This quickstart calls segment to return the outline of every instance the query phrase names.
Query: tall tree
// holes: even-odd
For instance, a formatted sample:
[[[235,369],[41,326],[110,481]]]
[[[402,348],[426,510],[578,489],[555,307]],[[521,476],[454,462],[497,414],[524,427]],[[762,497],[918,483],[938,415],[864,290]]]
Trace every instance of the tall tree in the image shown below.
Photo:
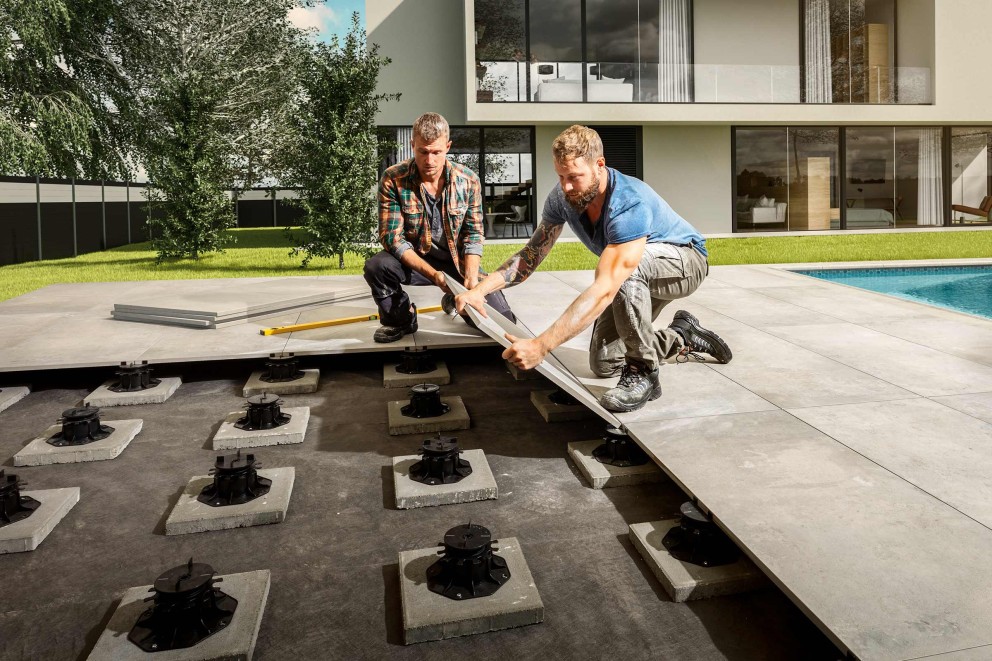
[[[338,257],[342,268],[345,251],[370,256],[377,248],[376,232],[378,223],[375,189],[378,177],[379,153],[393,147],[381,141],[375,122],[380,102],[399,99],[399,94],[376,93],[379,71],[391,61],[379,55],[379,45],[367,46],[364,29],[356,12],[349,32],[342,41],[335,36],[330,44],[313,43],[308,64],[303,69],[300,89],[292,115],[292,133],[280,155],[282,183],[299,189],[299,204],[305,211],[296,254],[301,254],[304,267],[315,257]]]
[[[304,49],[305,34],[289,22],[287,12],[300,3],[294,0],[144,0],[144,40],[127,65],[135,80],[139,154],[153,188],[151,196],[161,214],[152,220],[153,244],[160,257],[198,257],[204,253],[221,249],[229,237],[225,231],[236,222],[228,191],[252,187],[267,175],[272,152],[283,137],[288,111]]]
[[[126,43],[133,15],[127,2],[120,0],[6,0],[0,3],[0,170],[1,174],[101,178],[125,178],[130,170],[127,157],[130,140],[127,117],[131,95],[128,81],[122,70],[122,43]]]

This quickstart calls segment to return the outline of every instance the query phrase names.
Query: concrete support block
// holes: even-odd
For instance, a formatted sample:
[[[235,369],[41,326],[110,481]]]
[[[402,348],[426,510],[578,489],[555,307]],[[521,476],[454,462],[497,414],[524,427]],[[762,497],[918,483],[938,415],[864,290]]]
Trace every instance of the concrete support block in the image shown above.
[[[62,426],[57,424],[49,427],[43,435],[33,440],[13,457],[14,466],[33,466],[106,460],[113,459],[120,455],[142,428],[142,420],[102,420],[102,424],[113,427],[114,431],[107,438],[82,445],[55,446],[46,442],[61,431]]]
[[[543,378],[541,374],[535,369],[529,370],[521,370],[509,361],[504,360],[507,370],[513,379],[519,381],[534,380],[538,380]]]
[[[550,395],[557,391],[551,389],[531,391],[531,401],[545,420],[549,423],[584,420],[589,419],[598,419],[597,415],[580,403],[570,404],[558,404],[550,399]]]
[[[295,469],[290,467],[257,470],[258,476],[272,481],[269,493],[243,504],[214,507],[201,502],[197,499],[204,487],[212,483],[214,478],[208,476],[197,476],[190,481],[166,521],[166,535],[177,535],[278,523],[285,519],[295,479]]]
[[[91,661],[183,661],[248,661],[252,658],[270,586],[270,572],[266,570],[255,571],[221,576],[222,581],[216,585],[238,602],[232,621],[227,627],[189,648],[164,651],[148,654],[128,639],[128,634],[139,617],[151,604],[144,601],[149,595],[150,585],[128,589],[88,658]]]
[[[319,369],[304,369],[302,377],[293,381],[286,382],[270,383],[262,380],[263,371],[254,371],[243,388],[243,396],[248,397],[260,394],[267,393],[278,395],[303,394],[316,392],[318,388],[320,375]]]
[[[395,501],[397,509],[408,509],[461,503],[498,498],[498,490],[496,482],[483,450],[465,450],[460,457],[471,464],[472,473],[458,482],[451,484],[429,485],[412,480],[409,476],[410,467],[420,461],[421,457],[416,455],[393,458],[393,473],[395,493]]]
[[[470,428],[470,419],[466,408],[460,396],[441,397],[442,403],[449,405],[449,411],[443,415],[431,418],[416,418],[404,416],[400,410],[409,403],[409,400],[389,402],[387,410],[388,429],[390,435],[398,435],[420,433],[428,433],[466,429]]]
[[[444,361],[437,360],[436,369],[430,372],[419,374],[408,374],[397,371],[397,365],[384,364],[383,373],[383,384],[385,388],[408,388],[415,385],[426,383],[440,385],[445,385],[451,382],[449,371]]]
[[[32,551],[36,549],[54,528],[68,513],[79,500],[80,489],[76,487],[46,490],[22,491],[20,495],[32,497],[41,504],[31,515],[24,519],[0,528],[0,554]]]
[[[681,561],[671,556],[661,541],[668,532],[679,525],[676,519],[634,524],[629,525],[629,536],[632,542],[673,601],[680,602],[734,594],[766,586],[768,580],[757,567],[742,554],[735,563],[709,568]]]
[[[19,386],[0,388],[0,413],[28,395],[30,391],[29,387]]]
[[[112,380],[105,383],[98,388],[85,398],[84,405],[103,408],[117,406],[163,403],[173,395],[182,383],[180,377],[162,377],[158,385],[142,391],[134,392],[114,392],[109,388],[117,382]]]
[[[506,560],[511,577],[499,590],[490,596],[462,601],[456,601],[430,591],[426,579],[426,569],[438,559],[437,547],[399,552],[399,565],[404,635],[404,644],[411,644],[524,626],[543,622],[544,606],[516,538],[501,538],[496,546],[499,555]]]
[[[601,463],[592,456],[592,451],[604,442],[601,440],[569,443],[567,447],[569,454],[591,487],[595,489],[629,486],[637,484],[661,482],[668,479],[656,464],[650,461],[641,466],[620,467]]]
[[[310,415],[310,407],[281,408],[281,411],[292,416],[287,424],[272,429],[248,431],[235,427],[236,421],[245,415],[244,411],[233,412],[228,415],[212,439],[214,450],[228,450],[303,443]]]

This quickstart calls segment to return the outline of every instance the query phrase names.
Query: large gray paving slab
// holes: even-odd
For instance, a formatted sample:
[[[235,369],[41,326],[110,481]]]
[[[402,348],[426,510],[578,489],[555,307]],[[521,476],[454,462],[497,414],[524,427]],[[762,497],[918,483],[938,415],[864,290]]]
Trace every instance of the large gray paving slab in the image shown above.
[[[754,290],[765,296],[796,305],[844,321],[855,323],[866,323],[914,317],[926,311],[928,307],[921,304],[825,281],[818,281],[818,283],[809,285],[798,283],[788,287],[775,287],[761,288]]]
[[[844,405],[790,410],[793,415],[939,499],[992,529],[992,485],[988,478],[992,471],[992,425],[928,399],[919,399]]]
[[[726,288],[711,288],[694,292],[689,298],[693,303],[707,307],[729,317],[756,328],[771,326],[803,324],[820,324],[839,323],[844,321],[834,316],[829,316],[764,294],[759,290],[736,288],[731,295]],[[678,305],[678,300],[670,305]]]
[[[30,393],[30,389],[25,386],[5,386],[0,389],[0,413],[24,398]]]
[[[753,289],[791,287],[804,284],[810,279],[784,270],[763,266],[729,265],[727,266],[711,266],[707,279],[746,289]]]
[[[992,391],[992,366],[983,365],[854,324],[820,325],[771,327],[766,330],[770,333],[919,395],[932,396],[975,393]]]
[[[182,382],[180,377],[160,377],[160,383],[148,389],[134,392],[116,392],[110,389],[119,381],[115,379],[103,384],[84,399],[85,406],[104,407],[162,403],[168,400],[176,391]]]
[[[711,567],[705,567],[679,560],[672,556],[663,544],[664,537],[671,530],[680,526],[677,519],[632,524],[629,527],[629,538],[672,600],[678,602],[710,598],[735,594],[767,585],[767,580],[744,554],[733,563]]]
[[[931,399],[944,405],[988,423],[992,424],[992,392],[967,395],[961,395],[934,397]]]
[[[851,650],[860,659],[908,659],[992,643],[992,608],[987,597],[992,586],[992,559],[986,551],[992,541],[992,531],[786,412],[760,412],[713,417],[632,423],[627,429],[685,490],[698,498],[718,523],[752,559],[840,648]]]
[[[245,430],[236,427],[235,423],[246,414],[245,411],[232,412],[226,417],[214,435],[212,441],[214,450],[229,450],[303,443],[310,416],[310,407],[281,407],[281,411],[290,416],[290,420],[285,424],[271,429]]]
[[[949,315],[936,313],[918,317],[874,323],[864,323],[865,326],[891,336],[897,337],[984,365],[992,366],[992,320],[972,317],[962,314]]]
[[[271,480],[270,490],[264,495],[242,504],[214,507],[197,500],[203,488],[213,483],[213,477],[204,475],[192,478],[171,511],[165,525],[165,535],[177,535],[264,525],[282,522],[286,518],[295,478],[295,469],[291,467],[276,468],[262,468],[257,471],[259,477]]]
[[[498,498],[498,489],[496,481],[483,450],[475,449],[462,451],[461,459],[468,461],[472,468],[472,473],[458,482],[449,484],[428,485],[411,479],[409,475],[410,468],[422,459],[417,455],[394,457],[392,463],[395,503],[397,509],[408,509],[455,504],[485,500],[493,500]]]
[[[284,382],[268,382],[261,379],[265,372],[260,370],[252,373],[242,390],[242,395],[247,398],[259,394],[268,393],[277,395],[304,394],[316,392],[319,385],[320,369],[302,369],[303,375],[296,380]]]
[[[544,618],[544,606],[517,539],[500,537],[497,547],[499,555],[504,558],[511,575],[510,579],[493,594],[488,597],[457,601],[430,591],[427,586],[426,571],[438,558],[437,547],[399,552],[400,589],[403,619],[404,643],[411,644],[488,632],[540,623]]]
[[[102,424],[112,427],[114,431],[106,438],[81,445],[54,446],[46,442],[61,431],[62,425],[53,425],[46,430],[43,435],[36,438],[14,455],[13,462],[15,466],[35,466],[108,460],[118,457],[141,430],[143,424],[142,420],[102,420]]]
[[[77,487],[42,490],[22,491],[20,495],[33,498],[41,504],[29,517],[0,528],[0,554],[33,551],[39,546],[79,500],[81,490]]]
[[[543,375],[580,401],[608,423],[619,426],[619,421],[614,414],[602,407],[597,398],[592,395],[550,356],[535,368]],[[482,317],[474,308],[467,308],[468,312],[479,328],[505,348],[512,344],[505,338],[506,334],[519,338],[533,338],[533,334],[508,320],[487,305],[487,317]],[[466,291],[455,281],[448,276],[448,286],[455,292]]]
[[[217,586],[238,601],[234,616],[227,627],[189,648],[148,653],[129,641],[127,636],[140,615],[151,605],[146,600],[152,585],[131,588],[126,591],[91,653],[87,658],[91,661],[147,661],[150,657],[156,661],[248,661],[252,658],[271,582],[270,573],[267,569],[249,572],[223,575]]]
[[[402,408],[409,404],[409,400],[389,401],[387,407],[387,422],[390,435],[398,435],[420,433],[429,433],[467,429],[471,426],[470,417],[462,398],[458,396],[441,396],[441,402],[449,407],[448,411],[438,416],[426,418],[418,418],[407,416],[402,413]]]

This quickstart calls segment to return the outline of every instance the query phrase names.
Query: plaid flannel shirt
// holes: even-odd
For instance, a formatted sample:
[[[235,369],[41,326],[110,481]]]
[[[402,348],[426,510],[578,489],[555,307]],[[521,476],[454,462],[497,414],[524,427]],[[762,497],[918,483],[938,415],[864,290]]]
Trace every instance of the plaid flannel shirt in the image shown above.
[[[398,258],[408,249],[413,248],[421,255],[426,255],[435,240],[431,235],[430,224],[419,193],[421,181],[413,158],[387,168],[378,187],[379,217],[379,239],[383,247]],[[445,160],[446,203],[441,210],[446,242],[457,270],[461,273],[461,256],[468,254],[481,255],[484,237],[481,184],[476,174],[462,165]]]

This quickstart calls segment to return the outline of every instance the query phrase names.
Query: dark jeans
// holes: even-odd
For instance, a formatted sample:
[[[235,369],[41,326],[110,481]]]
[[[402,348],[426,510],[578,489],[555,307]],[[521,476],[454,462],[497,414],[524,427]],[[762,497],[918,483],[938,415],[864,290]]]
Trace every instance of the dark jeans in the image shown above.
[[[366,261],[364,267],[364,276],[371,289],[373,297],[378,306],[381,324],[389,326],[405,326],[411,322],[410,300],[401,285],[422,286],[435,284],[419,273],[405,266],[389,252],[382,251]],[[512,321],[517,321],[501,291],[488,294],[486,301],[491,307]],[[462,283],[462,279],[451,260],[437,260],[428,255],[421,257],[435,269],[440,270]],[[480,277],[485,274],[480,269]]]

